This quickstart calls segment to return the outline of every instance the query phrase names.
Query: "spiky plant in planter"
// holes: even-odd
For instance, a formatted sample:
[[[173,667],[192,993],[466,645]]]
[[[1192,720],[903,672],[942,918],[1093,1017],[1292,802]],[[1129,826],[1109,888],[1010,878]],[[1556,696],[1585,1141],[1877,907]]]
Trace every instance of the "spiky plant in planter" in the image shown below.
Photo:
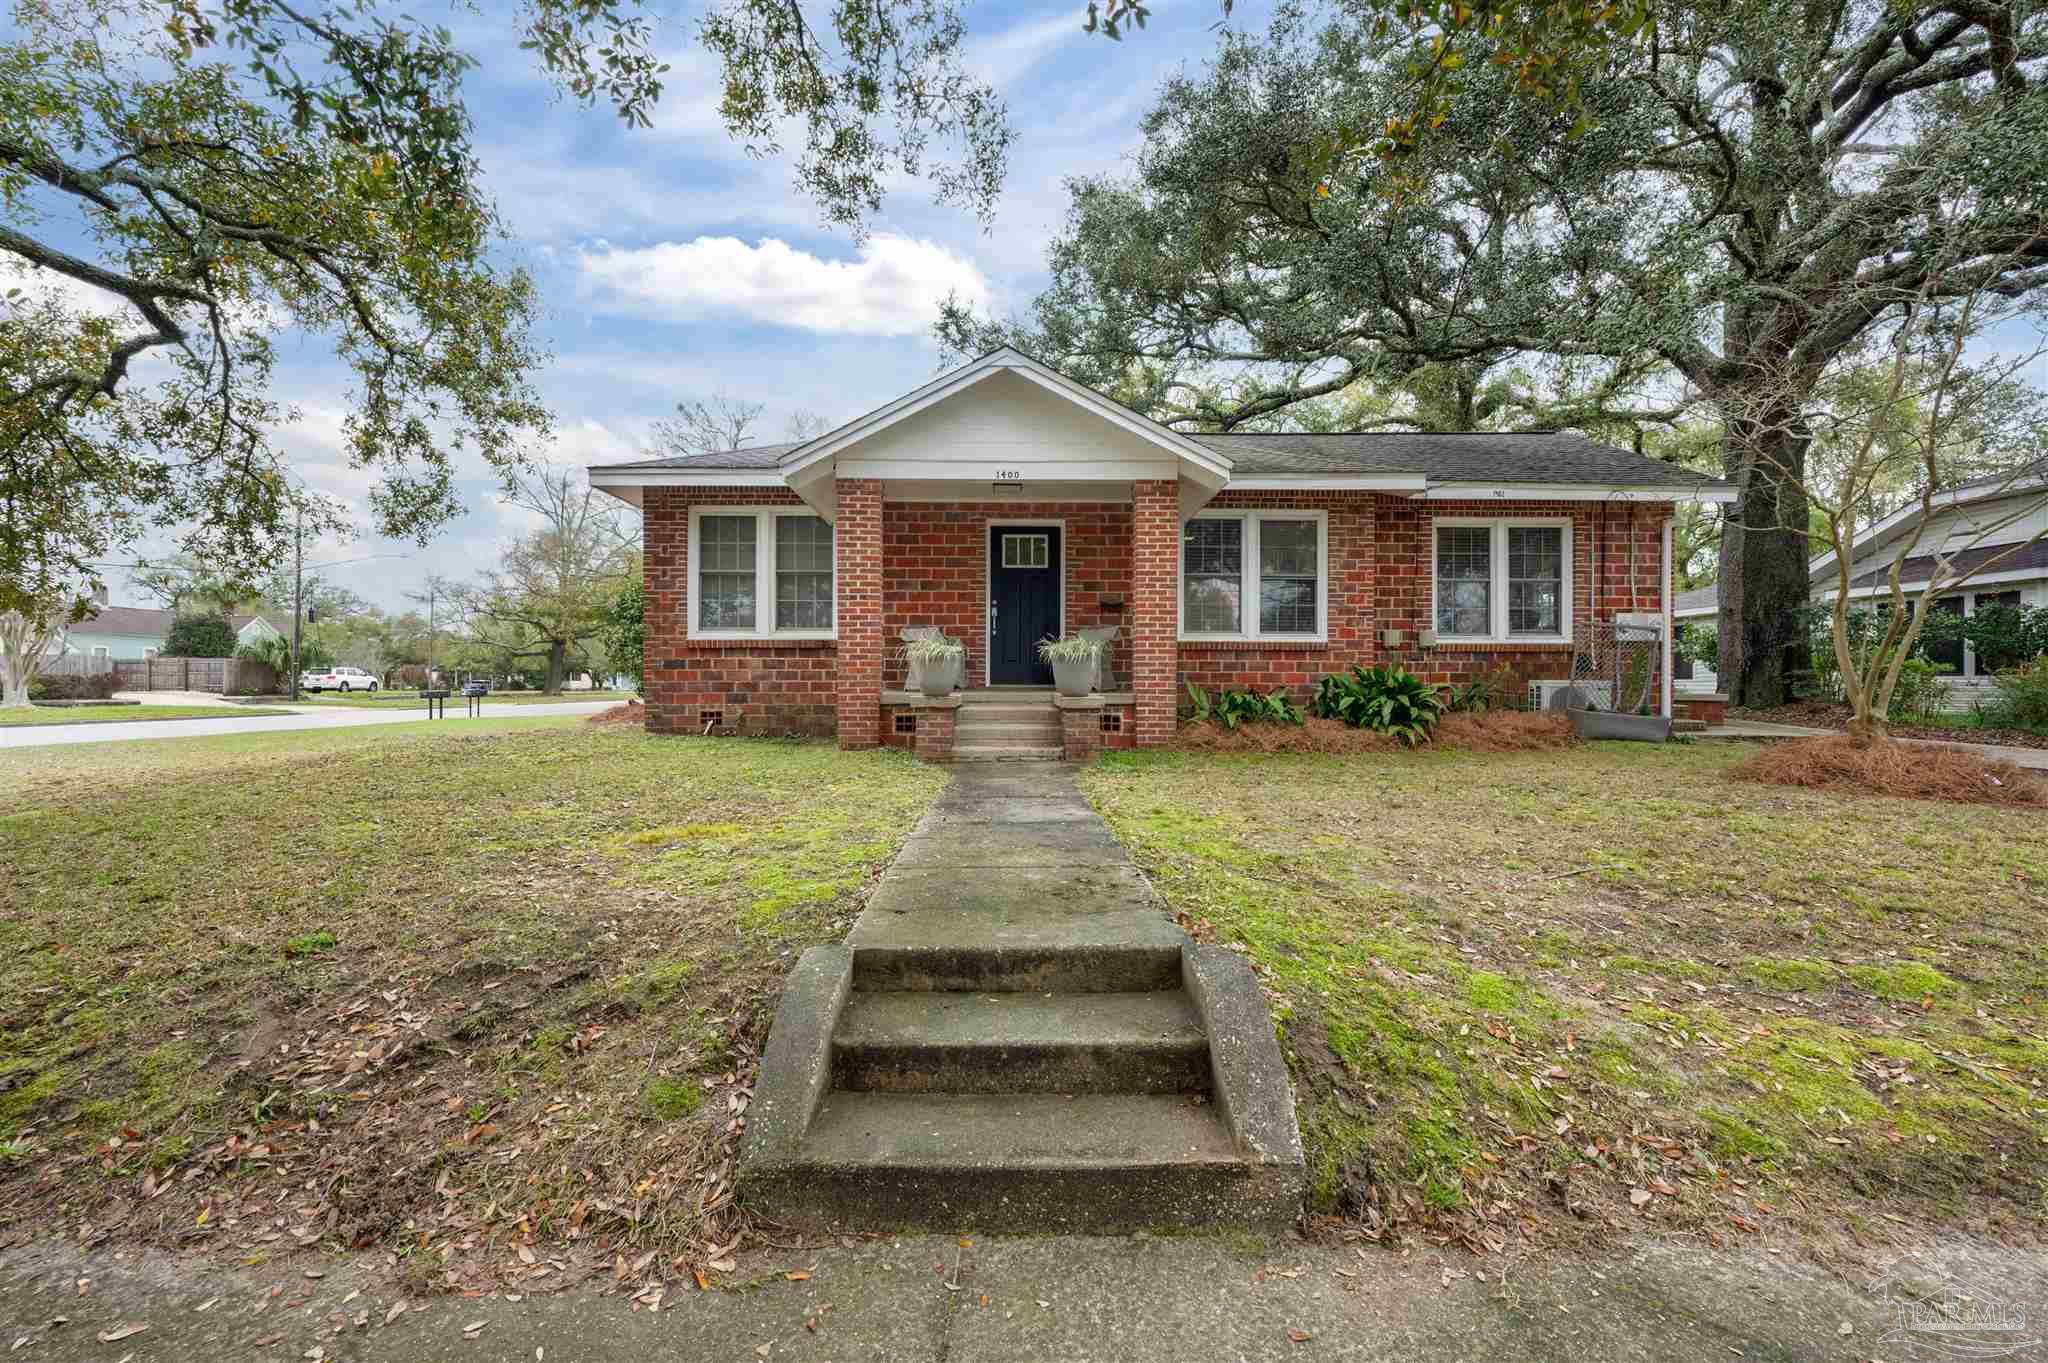
[[[965,648],[963,644],[945,638],[922,638],[909,642],[904,649],[905,656],[920,669],[922,692],[929,697],[938,698],[948,695],[959,685],[964,671]]]
[[[1077,697],[1089,695],[1092,690],[1102,646],[1101,642],[1079,635],[1040,641],[1037,647],[1040,658],[1052,666],[1056,690],[1063,696]]]

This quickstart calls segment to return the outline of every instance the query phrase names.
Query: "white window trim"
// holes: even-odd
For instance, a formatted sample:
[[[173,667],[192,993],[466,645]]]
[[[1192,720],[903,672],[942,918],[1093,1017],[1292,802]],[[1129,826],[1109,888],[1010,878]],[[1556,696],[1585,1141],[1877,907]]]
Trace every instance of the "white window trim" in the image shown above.
[[[1573,640],[1574,562],[1573,523],[1570,517],[1434,517],[1427,546],[1431,590],[1430,595],[1429,627],[1435,629],[1438,618],[1438,528],[1486,527],[1491,529],[1490,548],[1491,583],[1490,596],[1490,631],[1482,635],[1437,633],[1438,643],[1539,644],[1568,644]],[[1508,630],[1508,578],[1507,533],[1510,528],[1561,528],[1562,567],[1560,629],[1557,633],[1531,634],[1510,634]]]
[[[774,517],[785,516],[818,519],[816,511],[804,505],[734,506],[700,504],[690,507],[686,611],[687,639],[710,641],[737,640],[790,641],[836,639],[838,614],[837,591],[837,542],[834,528],[832,573],[833,629],[774,629],[776,598]],[[706,630],[699,625],[701,521],[706,515],[717,517],[755,516],[755,578],[756,628],[749,630]]]
[[[1178,640],[1186,642],[1278,642],[1312,645],[1328,642],[1328,598],[1330,579],[1327,511],[1304,509],[1262,508],[1204,511],[1183,519],[1182,530],[1190,522],[1206,520],[1234,520],[1244,524],[1240,605],[1242,630],[1235,632],[1190,632],[1185,627],[1184,537],[1176,543],[1176,611]],[[1313,633],[1262,633],[1259,629],[1259,551],[1258,528],[1263,520],[1314,521],[1317,528],[1317,560],[1316,627]]]

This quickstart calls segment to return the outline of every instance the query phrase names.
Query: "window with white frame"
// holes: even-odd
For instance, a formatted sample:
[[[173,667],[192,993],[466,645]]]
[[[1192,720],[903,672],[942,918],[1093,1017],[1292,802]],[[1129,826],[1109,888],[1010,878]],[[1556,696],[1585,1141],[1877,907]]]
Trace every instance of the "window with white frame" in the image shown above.
[[[1440,640],[1555,641],[1570,637],[1571,527],[1568,521],[1509,519],[1482,520],[1440,519],[1435,524],[1433,624]]]
[[[1225,511],[1199,514],[1183,526],[1181,574],[1181,636],[1322,640],[1327,590],[1327,523],[1324,513],[1297,511]]]
[[[819,516],[790,507],[757,508],[698,507],[692,509],[690,543],[691,637],[833,637],[835,591],[833,527]]]

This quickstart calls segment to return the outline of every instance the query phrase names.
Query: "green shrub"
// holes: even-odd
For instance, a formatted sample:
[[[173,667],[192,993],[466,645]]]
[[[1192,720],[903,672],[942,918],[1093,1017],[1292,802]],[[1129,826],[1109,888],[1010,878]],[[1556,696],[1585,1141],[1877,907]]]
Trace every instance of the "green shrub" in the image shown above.
[[[1366,668],[1354,665],[1349,672],[1326,676],[1318,686],[1311,708],[1316,715],[1398,737],[1412,747],[1427,740],[1445,706],[1434,687],[1397,665]]]
[[[1488,673],[1477,675],[1451,688],[1445,700],[1444,709],[1449,712],[1466,712],[1482,714],[1492,710],[1511,707],[1518,694],[1519,684],[1514,674],[1504,667]]]
[[[1994,694],[1984,708],[1986,722],[2001,727],[2048,730],[2048,653],[1999,673],[1993,678]]]
[[[30,682],[28,692],[30,701],[108,699],[117,688],[117,675],[113,670],[96,674],[39,676]]]
[[[1300,725],[1305,721],[1305,711],[1283,690],[1277,689],[1269,694],[1237,690],[1225,690],[1213,696],[1192,681],[1185,684],[1191,702],[1185,716],[1195,722],[1215,721],[1232,730],[1246,722],[1268,722]]]
[[[1887,716],[1890,720],[1903,721],[1926,717],[1938,712],[1946,690],[1943,670],[1935,664],[1914,656],[1902,664],[1888,707]]]
[[[162,652],[167,657],[227,658],[234,655],[236,644],[235,632],[225,612],[213,611],[204,613],[182,614],[175,618],[166,636]]]

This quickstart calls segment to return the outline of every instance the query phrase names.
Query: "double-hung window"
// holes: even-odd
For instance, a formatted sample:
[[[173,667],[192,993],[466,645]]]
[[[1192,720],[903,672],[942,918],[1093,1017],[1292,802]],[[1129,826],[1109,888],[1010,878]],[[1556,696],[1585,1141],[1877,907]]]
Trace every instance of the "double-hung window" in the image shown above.
[[[834,543],[832,526],[816,515],[797,507],[737,508],[706,506],[691,509],[689,636],[696,638],[829,638],[834,636]]]
[[[1319,641],[1324,638],[1327,591],[1327,522],[1323,512],[1224,511],[1205,513],[1187,521],[1183,528],[1181,563],[1181,634],[1183,638],[1269,639]]]
[[[1435,522],[1433,564],[1434,626],[1440,641],[1555,642],[1570,638],[1571,528],[1568,521],[1508,519],[1488,520],[1440,519]]]

